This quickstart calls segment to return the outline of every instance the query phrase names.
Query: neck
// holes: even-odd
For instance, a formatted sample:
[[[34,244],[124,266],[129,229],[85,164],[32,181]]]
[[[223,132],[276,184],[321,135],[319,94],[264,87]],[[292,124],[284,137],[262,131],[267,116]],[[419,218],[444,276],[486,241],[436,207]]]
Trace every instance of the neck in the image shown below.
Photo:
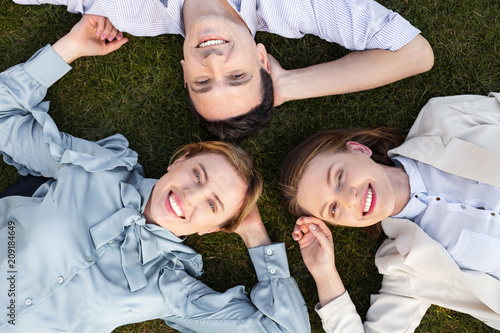
[[[394,210],[392,215],[399,213],[406,205],[409,202],[411,193],[410,188],[410,184],[408,175],[405,171],[403,166],[394,167],[388,166],[383,166],[386,170],[390,180],[394,194],[395,200]]]
[[[240,24],[244,25],[246,27],[245,23],[239,15],[231,6],[226,0],[185,0],[182,10],[183,19],[186,32],[189,30],[195,20],[201,17],[206,16],[213,16],[224,17]]]

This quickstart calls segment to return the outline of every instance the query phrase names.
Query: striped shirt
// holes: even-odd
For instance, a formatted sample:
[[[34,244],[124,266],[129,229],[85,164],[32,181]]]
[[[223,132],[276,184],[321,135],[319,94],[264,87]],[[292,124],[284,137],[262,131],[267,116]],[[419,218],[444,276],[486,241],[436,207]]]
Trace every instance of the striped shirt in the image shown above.
[[[257,31],[265,31],[289,38],[300,38],[307,34],[313,34],[327,41],[339,44],[350,50],[383,49],[395,51],[410,42],[420,31],[398,14],[371,0],[227,0],[243,19],[254,36]],[[164,34],[185,34],[182,12],[184,0],[143,0],[139,1],[129,0],[14,0],[21,4],[47,4],[66,5],[69,12],[107,16],[118,30],[137,36],[154,36]]]

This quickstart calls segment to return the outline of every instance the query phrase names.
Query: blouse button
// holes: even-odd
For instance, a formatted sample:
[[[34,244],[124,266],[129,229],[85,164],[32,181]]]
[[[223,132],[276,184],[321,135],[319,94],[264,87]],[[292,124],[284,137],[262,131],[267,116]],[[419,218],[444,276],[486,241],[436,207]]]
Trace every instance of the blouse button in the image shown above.
[[[436,200],[439,201],[442,199],[440,197],[436,197]]]
[[[29,298],[28,297],[25,301],[25,304],[29,306],[32,304],[32,300]]]
[[[109,243],[107,244],[111,244],[115,241],[111,240],[107,242]]]
[[[57,282],[60,284],[64,282],[64,278],[61,276],[60,275],[57,279]]]
[[[493,212],[490,214],[493,216],[495,216],[495,213]]]
[[[419,195],[415,194],[415,198],[418,198],[418,196]]]
[[[273,268],[272,267],[269,271],[270,274],[274,275],[276,272],[277,271]]]
[[[88,262],[92,262],[92,258],[89,256],[87,256],[86,259]]]
[[[266,254],[270,256],[271,255],[273,254],[273,251],[270,249],[269,248],[266,252]]]
[[[462,204],[460,207],[463,209],[467,208],[466,207],[466,206]]]

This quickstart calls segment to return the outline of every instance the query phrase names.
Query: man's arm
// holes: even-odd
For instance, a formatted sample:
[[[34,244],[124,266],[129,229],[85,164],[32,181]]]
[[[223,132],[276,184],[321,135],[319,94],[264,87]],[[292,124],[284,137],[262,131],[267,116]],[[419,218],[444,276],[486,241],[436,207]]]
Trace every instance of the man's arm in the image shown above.
[[[341,58],[325,63],[299,69],[289,70],[284,70],[276,60],[271,57],[271,75],[273,79],[275,99],[275,106],[288,101],[316,97],[361,91],[385,85],[407,77],[427,71],[432,68],[434,61],[432,48],[424,37],[417,35],[414,39],[400,49],[393,51],[376,49],[353,52]]]

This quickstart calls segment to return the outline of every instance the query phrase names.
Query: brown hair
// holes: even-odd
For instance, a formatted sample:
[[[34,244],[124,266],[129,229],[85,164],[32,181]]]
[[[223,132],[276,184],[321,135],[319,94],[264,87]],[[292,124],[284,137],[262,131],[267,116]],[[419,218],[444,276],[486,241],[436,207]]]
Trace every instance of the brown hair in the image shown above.
[[[210,132],[216,135],[221,139],[225,140],[230,139],[234,139],[248,136],[264,128],[267,123],[271,120],[274,112],[274,92],[272,79],[269,73],[261,67],[260,71],[261,81],[261,103],[244,114],[222,120],[210,121],[204,118],[197,110],[190,96],[188,87],[186,87],[187,100],[189,105],[196,120],[206,128]]]
[[[239,225],[244,218],[248,216],[254,206],[255,206],[262,191],[263,183],[262,178],[258,171],[254,169],[254,164],[252,156],[240,147],[231,143],[219,141],[207,141],[203,142],[187,144],[176,151],[171,158],[171,162],[179,158],[184,155],[188,158],[204,153],[210,153],[222,155],[237,172],[248,186],[245,194],[245,198],[240,209],[234,216],[223,222],[220,226],[225,232],[233,232]]]
[[[403,136],[391,129],[387,128],[373,129],[375,130],[357,129],[342,129],[318,132],[312,135],[292,150],[283,163],[281,170],[281,185],[283,193],[283,206],[289,213],[295,217],[297,217],[308,214],[300,205],[297,200],[298,186],[304,172],[313,158],[321,154],[328,153],[333,153],[347,150],[346,142],[353,141],[363,144],[372,150],[372,154],[371,158],[377,163],[387,165],[394,165],[387,155],[387,151],[400,145],[403,140]],[[380,222],[364,229],[375,239],[379,238],[382,232]]]

